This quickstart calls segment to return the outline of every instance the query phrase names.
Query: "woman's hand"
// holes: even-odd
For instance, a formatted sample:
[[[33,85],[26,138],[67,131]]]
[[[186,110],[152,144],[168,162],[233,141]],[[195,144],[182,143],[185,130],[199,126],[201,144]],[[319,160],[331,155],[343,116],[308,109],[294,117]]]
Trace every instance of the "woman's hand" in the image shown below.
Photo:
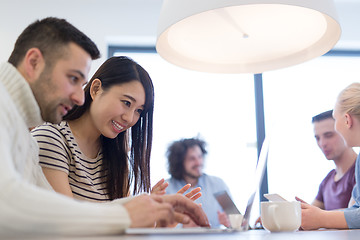
[[[315,230],[325,226],[321,223],[324,221],[324,215],[325,211],[319,208],[303,202],[301,204],[301,211],[302,215],[301,222],[301,228],[304,230]]]
[[[166,191],[166,189],[168,186],[169,185],[167,181],[166,183],[164,179],[161,179],[160,181],[153,186],[151,190],[151,194],[164,195]]]
[[[185,194],[185,197],[189,198],[190,200],[194,201],[199,198],[201,197],[201,188],[199,187],[192,189],[189,193]],[[187,184],[181,188],[177,193],[183,195],[191,186],[191,184]],[[183,224],[183,227],[192,227],[199,226],[195,224],[194,221],[190,220],[189,223],[185,224]],[[176,227],[177,223],[167,226],[170,227]]]
[[[231,226],[229,218],[225,212],[223,212],[217,211],[219,223],[223,225],[228,228],[231,227]]]
[[[201,188],[199,187],[192,189],[190,192],[185,195],[185,196],[191,200],[195,201],[197,199],[201,197]],[[185,186],[180,189],[177,193],[182,194],[184,194],[191,186],[191,184],[186,184]]]

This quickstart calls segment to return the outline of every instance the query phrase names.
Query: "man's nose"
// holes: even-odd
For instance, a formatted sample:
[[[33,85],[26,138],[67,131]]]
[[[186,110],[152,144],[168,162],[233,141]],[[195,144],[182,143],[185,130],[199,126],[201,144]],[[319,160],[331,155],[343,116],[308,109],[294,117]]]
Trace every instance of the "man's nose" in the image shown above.
[[[202,163],[202,158],[198,157],[200,158],[196,158],[195,160],[196,164],[201,165]]]
[[[72,95],[72,98],[71,99],[73,103],[79,106],[83,105],[85,100],[85,95],[84,91],[82,87],[78,88]]]
[[[326,146],[327,145],[327,141],[324,139],[320,139],[319,142],[319,146],[322,148]]]

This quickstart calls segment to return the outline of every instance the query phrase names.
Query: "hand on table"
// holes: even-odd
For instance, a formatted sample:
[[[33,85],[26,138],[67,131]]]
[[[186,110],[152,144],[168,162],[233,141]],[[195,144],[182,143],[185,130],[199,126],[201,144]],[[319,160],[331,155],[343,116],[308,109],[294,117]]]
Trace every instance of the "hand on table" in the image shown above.
[[[223,225],[228,228],[231,226],[230,221],[228,215],[224,212],[217,211],[219,223]]]
[[[161,197],[155,194],[149,195],[144,194],[135,197],[128,202],[123,205],[127,211],[131,220],[130,228],[149,227],[154,227],[156,222],[159,221],[159,225],[164,225],[171,224],[175,222],[174,211],[170,203],[165,203],[161,198]]]
[[[185,195],[184,196],[188,198],[193,201],[194,201],[200,197],[201,197],[201,188],[199,187],[192,189],[190,192]],[[191,184],[186,184],[185,186],[180,189],[177,193],[183,195],[191,186]],[[183,224],[184,229],[185,228],[190,227],[198,227],[198,225],[193,221],[191,220],[187,223]],[[169,225],[169,227],[177,227],[175,226],[179,223],[174,223],[176,224]],[[200,204],[199,206],[201,206]]]
[[[262,222],[261,217],[260,215],[256,220],[254,225],[257,226],[262,226]]]
[[[151,191],[151,194],[160,196],[161,195],[165,195],[166,191],[166,187],[167,188],[169,184],[163,179],[162,179],[156,184],[155,184]],[[188,194],[184,195],[184,196],[189,199],[193,201],[194,201],[200,197],[201,197],[201,189],[200,187],[192,189]],[[161,222],[157,222],[156,225],[158,227],[163,227],[164,224],[168,227],[175,227],[179,223],[183,223],[182,220],[176,220],[171,223],[167,223],[165,224]],[[177,193],[183,195],[191,186],[191,184],[186,184],[185,186],[180,189]],[[190,226],[199,226],[194,222],[190,218],[188,222],[187,219],[184,223],[185,225],[187,224]],[[175,214],[178,218],[180,215],[176,213]]]
[[[324,219],[324,215],[323,217],[324,210],[306,203],[300,199],[301,203],[301,228],[304,230],[313,230],[318,229],[322,227],[322,222]]]
[[[302,203],[309,204],[307,202],[296,196],[295,195],[295,199],[300,202]]]
[[[209,227],[208,219],[200,206],[184,196],[179,194],[163,195],[155,195],[157,194],[147,195],[143,194],[134,198],[123,205],[127,210],[131,220],[131,227],[135,228],[142,227],[153,227],[156,222],[159,227],[166,227],[175,223],[187,224],[192,220],[196,225],[204,227]]]

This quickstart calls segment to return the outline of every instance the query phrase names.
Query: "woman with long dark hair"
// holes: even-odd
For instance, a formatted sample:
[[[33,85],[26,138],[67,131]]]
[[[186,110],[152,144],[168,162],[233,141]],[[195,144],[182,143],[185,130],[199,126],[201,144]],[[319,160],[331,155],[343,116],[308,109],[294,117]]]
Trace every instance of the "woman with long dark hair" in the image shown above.
[[[150,157],[152,142],[152,134],[154,99],[154,90],[151,78],[141,66],[127,57],[112,57],[103,63],[93,76],[84,89],[85,95],[84,104],[80,106],[74,106],[64,117],[63,121],[59,124],[52,124],[46,123],[32,130],[33,135],[39,143],[40,151],[40,163],[45,175],[55,191],[74,198],[91,201],[108,201],[138,193],[150,191]],[[152,190],[158,193],[164,193],[167,184],[162,179]],[[64,103],[63,112],[70,107]],[[78,81],[69,76],[69,81]],[[196,191],[189,197],[196,196]],[[187,186],[181,192],[187,191]]]

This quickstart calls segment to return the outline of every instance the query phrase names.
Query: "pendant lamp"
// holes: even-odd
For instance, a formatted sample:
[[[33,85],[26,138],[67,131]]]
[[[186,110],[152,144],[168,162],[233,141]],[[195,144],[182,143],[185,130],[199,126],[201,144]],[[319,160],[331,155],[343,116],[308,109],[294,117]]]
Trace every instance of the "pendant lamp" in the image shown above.
[[[174,64],[185,68],[199,71],[221,73],[262,73],[266,71],[278,69],[301,63],[324,54],[332,48],[340,38],[341,32],[333,0],[164,0],[159,20],[156,50],[166,60]]]

